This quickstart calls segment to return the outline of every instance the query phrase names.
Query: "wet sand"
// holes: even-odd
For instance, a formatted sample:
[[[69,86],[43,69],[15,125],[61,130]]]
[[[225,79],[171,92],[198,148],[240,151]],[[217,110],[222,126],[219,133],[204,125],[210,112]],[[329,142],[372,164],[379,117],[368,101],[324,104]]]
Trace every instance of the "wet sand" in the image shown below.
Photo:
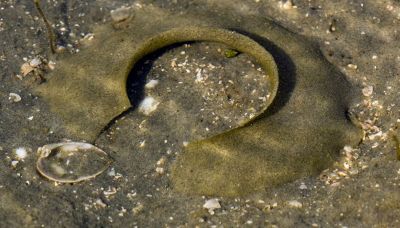
[[[155,122],[147,124],[164,129],[156,134],[154,129],[140,132],[141,123],[145,118],[136,108],[108,129],[97,141],[97,145],[105,150],[116,160],[106,172],[90,181],[72,185],[62,185],[51,182],[40,176],[35,170],[36,150],[43,145],[62,141],[69,136],[63,127],[62,120],[55,115],[41,98],[31,94],[33,90],[53,67],[57,67],[63,54],[51,55],[45,28],[31,2],[1,1],[0,6],[0,171],[0,226],[55,227],[137,226],[142,227],[209,226],[326,227],[360,227],[364,226],[389,227],[399,226],[400,220],[400,162],[397,157],[395,136],[399,134],[396,127],[399,122],[400,56],[400,1],[295,1],[291,4],[265,0],[245,1],[236,0],[210,1],[84,1],[68,0],[50,4],[43,4],[43,9],[57,31],[59,45],[65,47],[65,52],[78,53],[92,33],[96,25],[111,23],[110,11],[127,5],[138,10],[154,5],[174,15],[184,12],[228,12],[232,15],[265,17],[294,32],[305,36],[319,47],[326,59],[339,69],[356,88],[359,98],[350,111],[353,117],[364,131],[364,139],[358,147],[344,147],[337,162],[318,176],[301,179],[245,197],[230,198],[218,197],[189,196],[175,192],[171,185],[169,168],[178,154],[185,137],[207,137],[232,126],[229,121],[213,125],[214,115],[203,117],[209,121],[193,126],[191,107],[182,108],[187,117],[178,119],[176,114],[169,114],[167,123]],[[44,62],[24,77],[20,71],[23,64],[37,58]],[[167,55],[159,60],[146,80],[154,79],[161,72],[162,64],[168,64],[171,60]],[[221,207],[211,211],[203,208],[204,203],[210,198],[217,198]],[[194,132],[172,131],[179,121],[185,121],[188,127],[198,129]],[[239,108],[238,113],[230,113],[230,104],[228,100],[217,116],[242,115]],[[175,53],[196,54],[203,46],[191,51],[179,46]],[[178,79],[171,76],[160,88],[168,89]],[[19,161],[15,149],[26,148],[27,156]],[[184,101],[185,97],[172,94],[167,100]],[[17,93],[22,100],[10,100],[10,93]],[[197,70],[192,60],[186,67],[190,70]],[[214,104],[222,101],[206,103],[212,111]],[[203,104],[201,99],[194,106]],[[251,98],[245,97],[244,104]],[[258,69],[249,67],[249,71]]]

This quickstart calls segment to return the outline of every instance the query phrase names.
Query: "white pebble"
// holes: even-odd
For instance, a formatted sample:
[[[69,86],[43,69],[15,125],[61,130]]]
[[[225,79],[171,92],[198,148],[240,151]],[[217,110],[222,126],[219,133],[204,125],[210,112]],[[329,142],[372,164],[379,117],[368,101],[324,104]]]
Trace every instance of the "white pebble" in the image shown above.
[[[343,149],[345,151],[343,152],[349,153],[353,151],[353,148],[351,146],[347,145],[345,145]]]
[[[26,148],[22,147],[18,147],[20,148],[15,149],[15,153],[16,157],[18,160],[22,160],[26,158],[27,156],[27,152]]]
[[[147,97],[143,99],[143,100],[139,105],[139,112],[140,112],[147,116],[151,114],[151,113],[155,111],[160,103],[152,97]]]
[[[363,88],[362,91],[363,95],[367,97],[371,96],[373,93],[373,86],[367,86]]]
[[[286,2],[281,2],[283,1],[279,2],[280,9],[281,8],[287,10],[294,8],[294,4],[293,4],[292,0],[286,0]]]
[[[21,96],[15,93],[9,93],[9,100],[13,102],[18,102],[22,100]]]
[[[287,203],[290,207],[295,208],[302,208],[302,203],[298,202],[300,201],[294,200],[290,200],[292,201],[288,201],[288,203]]]
[[[207,200],[203,206],[203,208],[208,209],[208,210],[211,215],[214,214],[214,210],[217,209],[221,208],[221,206],[218,200],[219,199],[214,198],[212,199]]]
[[[114,177],[116,174],[115,170],[116,169],[112,168],[111,169],[107,174],[110,176]]]
[[[159,174],[161,175],[164,174],[164,168],[160,167],[157,167],[155,171]]]
[[[139,145],[140,148],[143,148],[145,146],[146,142],[146,140],[142,141]]]
[[[11,166],[15,168],[16,168],[16,167],[19,162],[19,161],[14,160],[12,161],[11,162]]]
[[[33,67],[37,67],[41,64],[42,64],[41,60],[39,58],[36,58],[32,59],[29,63],[29,65]]]
[[[111,17],[114,22],[120,22],[125,20],[129,18],[130,17],[132,12],[130,7],[126,7],[124,6],[115,10],[111,10],[110,15],[111,13]]]
[[[300,183],[302,184],[299,186],[299,189],[303,190],[307,189],[307,187],[304,183]]]
[[[203,70],[199,69],[197,71],[195,82],[198,83],[205,81],[204,80],[204,78],[202,76],[202,71]]]
[[[354,70],[358,69],[358,66],[354,64],[348,64],[347,67]]]
[[[157,84],[158,86],[159,81],[157,80],[150,80],[145,86],[146,89],[152,89],[156,87]]]
[[[50,70],[54,70],[55,68],[56,63],[52,61],[49,61],[48,66]]]

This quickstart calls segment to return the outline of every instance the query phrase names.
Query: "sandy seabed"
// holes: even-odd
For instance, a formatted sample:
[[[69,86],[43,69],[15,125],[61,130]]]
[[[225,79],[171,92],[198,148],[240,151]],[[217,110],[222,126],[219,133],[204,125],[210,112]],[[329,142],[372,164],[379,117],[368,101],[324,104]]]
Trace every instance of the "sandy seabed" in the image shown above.
[[[59,45],[65,48],[64,53],[78,54],[84,43],[96,38],[94,27],[112,22],[110,11],[126,6],[138,10],[156,6],[172,14],[195,11],[206,14],[220,11],[229,12],[233,15],[265,17],[293,32],[305,36],[319,47],[326,59],[339,69],[354,86],[359,94],[359,98],[350,111],[364,132],[364,139],[358,147],[344,147],[337,162],[318,176],[300,179],[247,197],[228,198],[216,197],[220,207],[209,211],[202,206],[214,197],[188,196],[174,192],[169,179],[169,167],[175,158],[183,139],[193,137],[204,138],[216,132],[237,126],[237,122],[229,120],[236,115],[242,115],[241,110],[230,114],[230,102],[214,113],[198,114],[199,124],[193,125],[190,109],[196,106],[186,108],[182,118],[177,118],[178,114],[169,112],[169,123],[145,121],[139,112],[133,111],[120,119],[99,138],[97,145],[104,149],[117,161],[105,172],[94,180],[73,185],[59,185],[44,179],[35,171],[36,149],[46,144],[63,141],[67,136],[61,120],[54,115],[42,99],[32,94],[33,90],[59,62],[62,54],[50,55],[46,30],[31,1],[25,2],[6,0],[0,3],[0,213],[0,226],[5,227],[78,227],[125,226],[152,227],[201,226],[334,227],[394,227],[400,225],[400,162],[397,155],[398,143],[394,139],[398,134],[400,95],[400,2],[395,0],[381,1],[366,0],[314,1],[221,0],[217,1],[156,0],[152,1],[78,1],[74,0],[52,1],[43,1],[43,9],[55,29]],[[200,47],[189,50],[184,46],[158,60],[146,79],[160,80],[159,88],[165,92],[153,92],[154,97],[164,98],[163,94],[169,94],[168,101],[178,103],[186,98],[167,93],[172,86],[190,83],[175,77],[171,68],[171,77],[167,78],[165,84],[158,76],[163,73],[162,64],[169,64],[173,55],[179,56],[175,67],[196,72],[197,63],[207,65],[203,60],[188,60],[187,66],[179,65],[184,59],[186,54],[196,54]],[[174,125],[180,122],[197,130],[193,132],[174,131]],[[218,98],[218,94],[202,94],[200,89],[197,93],[211,99],[205,106],[211,110],[216,108],[211,101]],[[160,127],[161,133],[140,130],[147,125]],[[31,63],[32,67],[20,72],[24,63]],[[245,68],[249,71],[257,71],[257,67],[250,64]],[[251,97],[237,102],[236,107],[242,107],[240,102],[246,104]],[[213,120],[232,115],[221,122]],[[129,137],[132,130],[139,133],[133,137]],[[195,80],[198,73],[192,73]],[[246,63],[246,59],[236,60]]]

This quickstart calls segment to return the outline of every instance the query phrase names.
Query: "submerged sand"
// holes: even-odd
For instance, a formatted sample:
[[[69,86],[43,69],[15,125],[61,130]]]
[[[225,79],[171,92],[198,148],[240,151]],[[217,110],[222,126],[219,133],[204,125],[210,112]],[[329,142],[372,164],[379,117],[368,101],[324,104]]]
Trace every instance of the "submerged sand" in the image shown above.
[[[193,108],[203,105],[211,110],[215,109],[214,105],[225,101],[218,101],[218,95],[203,95],[211,101],[198,100],[190,106],[181,105],[188,99],[167,89],[183,90],[186,82],[172,76],[161,79],[162,65],[170,63],[171,59],[168,54],[155,63],[146,80],[160,80],[159,88],[165,92],[147,92],[141,96],[131,96],[138,99],[148,95],[174,103],[183,114],[170,112],[165,121],[146,123],[146,117],[136,109],[122,117],[102,134],[96,143],[116,160],[108,170],[94,180],[73,185],[58,185],[43,178],[35,171],[36,149],[40,146],[70,138],[63,126],[62,120],[54,114],[44,100],[31,94],[46,71],[51,71],[52,65],[48,62],[61,63],[62,56],[50,55],[45,28],[30,2],[17,4],[13,1],[1,1],[0,6],[0,33],[2,44],[0,48],[0,163],[0,226],[57,226],[77,227],[118,226],[156,227],[161,226],[283,226],[319,227],[398,226],[400,211],[400,165],[396,152],[396,141],[392,138],[398,133],[396,127],[399,121],[400,57],[399,43],[400,1],[295,1],[291,4],[265,0],[253,1],[87,1],[83,2],[70,0],[51,4],[43,4],[44,11],[56,28],[60,45],[65,46],[67,52],[79,52],[90,38],[95,26],[111,22],[110,11],[125,6],[139,10],[155,6],[173,15],[194,12],[205,15],[223,11],[231,18],[250,17],[267,18],[295,33],[305,36],[321,50],[326,59],[338,69],[355,88],[360,100],[351,107],[352,118],[358,121],[365,134],[362,143],[356,147],[345,147],[339,151],[340,155],[336,162],[318,176],[305,178],[244,197],[229,198],[215,196],[221,206],[209,211],[202,206],[211,197],[191,196],[174,191],[170,178],[170,167],[186,139],[208,137],[219,131],[235,127],[240,120],[234,118],[243,115],[240,108],[251,100],[251,96],[237,101],[238,112],[229,112],[233,107],[228,101],[214,114],[208,113],[196,115],[198,124],[192,124]],[[20,70],[22,64],[38,58],[43,62],[42,66],[23,77]],[[186,52],[177,63],[184,62],[184,56],[198,53],[204,46],[192,48],[180,46],[170,56]],[[181,122],[198,131],[190,132],[174,127]],[[22,99],[16,103],[9,99],[10,93],[17,93]],[[195,60],[191,60],[183,70],[196,70]],[[23,147],[26,151],[26,157],[18,157],[15,149]],[[212,122],[216,116],[235,121]],[[146,129],[146,125],[159,127],[160,132],[154,133],[158,129]],[[246,69],[253,72],[258,69],[250,64]],[[247,91],[239,88],[238,97]],[[200,88],[195,95],[201,94]]]

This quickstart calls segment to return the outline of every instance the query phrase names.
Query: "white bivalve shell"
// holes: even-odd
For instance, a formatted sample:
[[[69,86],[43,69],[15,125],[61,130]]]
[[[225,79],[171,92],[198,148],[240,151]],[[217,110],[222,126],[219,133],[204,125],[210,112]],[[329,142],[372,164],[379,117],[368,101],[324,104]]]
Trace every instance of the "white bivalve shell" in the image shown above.
[[[108,168],[112,161],[106,152],[91,144],[80,142],[67,142],[63,143],[48,144],[42,147],[38,148],[39,157],[37,161],[37,171],[46,178],[53,181],[63,183],[74,183],[84,181],[95,177],[100,174]]]

